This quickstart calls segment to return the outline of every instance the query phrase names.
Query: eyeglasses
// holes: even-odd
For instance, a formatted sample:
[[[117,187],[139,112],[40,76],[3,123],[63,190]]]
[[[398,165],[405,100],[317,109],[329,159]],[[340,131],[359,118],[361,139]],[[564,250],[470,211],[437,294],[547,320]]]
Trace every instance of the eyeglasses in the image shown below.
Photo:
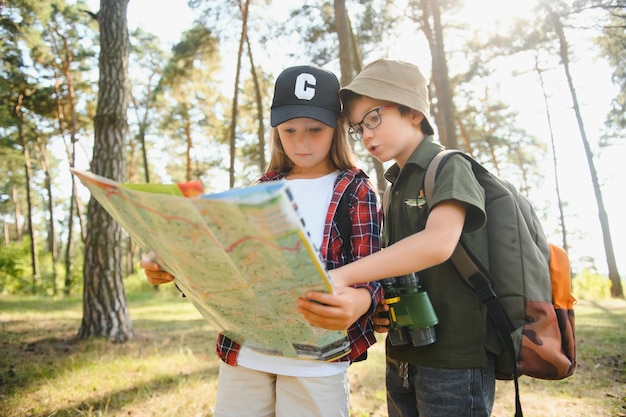
[[[350,125],[348,129],[348,132],[353,141],[357,142],[362,139],[363,129],[364,124],[368,129],[372,130],[380,126],[382,122],[382,118],[380,114],[380,110],[391,107],[397,107],[394,105],[385,105],[373,109],[366,114],[360,122]]]

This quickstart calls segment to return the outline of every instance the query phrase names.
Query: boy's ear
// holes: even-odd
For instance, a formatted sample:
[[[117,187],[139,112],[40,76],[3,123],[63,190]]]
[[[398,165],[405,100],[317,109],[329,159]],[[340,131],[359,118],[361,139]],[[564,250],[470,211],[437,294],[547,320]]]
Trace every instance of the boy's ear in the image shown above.
[[[412,109],[411,110],[411,122],[416,126],[421,126],[421,122],[423,121],[424,117],[424,115],[420,112],[416,110]]]

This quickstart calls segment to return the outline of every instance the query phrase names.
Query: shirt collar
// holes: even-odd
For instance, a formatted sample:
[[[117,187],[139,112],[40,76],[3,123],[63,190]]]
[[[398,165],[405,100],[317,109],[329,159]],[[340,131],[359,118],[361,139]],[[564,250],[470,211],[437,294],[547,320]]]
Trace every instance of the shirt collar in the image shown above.
[[[434,135],[430,135],[425,137],[422,141],[416,148],[408,159],[405,166],[412,165],[416,165],[425,170],[432,158],[439,152],[445,148],[442,145],[434,141]],[[387,180],[393,183],[395,182],[399,175],[401,170],[397,163],[395,163],[387,169],[384,175]]]

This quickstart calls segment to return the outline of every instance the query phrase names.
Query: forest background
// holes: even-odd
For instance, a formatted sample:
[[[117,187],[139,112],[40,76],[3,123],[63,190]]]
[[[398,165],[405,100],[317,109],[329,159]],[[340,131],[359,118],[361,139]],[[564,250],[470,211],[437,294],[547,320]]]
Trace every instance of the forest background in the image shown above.
[[[309,62],[337,72],[345,84],[363,64],[382,56],[415,62],[432,81],[433,110],[444,145],[464,149],[517,185],[533,201],[552,240],[564,245],[570,253],[574,274],[585,271],[609,275],[626,267],[626,223],[619,209],[626,173],[624,135],[624,39],[624,7],[620,1],[523,2],[486,0],[427,2],[388,1],[352,2],[250,2],[244,29],[241,4],[204,1],[168,2],[167,7],[152,8],[148,2],[134,0],[129,3],[130,35],[129,66],[130,98],[123,182],[171,182],[201,178],[208,192],[252,184],[263,170],[268,156],[264,140],[273,81],[283,67]],[[81,247],[85,234],[80,218],[89,195],[72,181],[69,165],[88,170],[93,152],[98,69],[98,25],[91,13],[98,12],[98,1],[85,3],[5,1],[2,12],[5,55],[3,77],[2,151],[0,208],[4,249],[29,250],[50,261],[38,266],[0,264],[0,272],[10,267],[34,272],[2,286],[2,292],[54,292],[81,280]],[[341,57],[335,3],[345,4],[353,47]],[[383,190],[382,168],[356,143],[355,150],[375,183]],[[564,45],[553,27],[551,13],[560,20]],[[129,248],[126,270],[131,273],[137,254]],[[443,73],[445,81],[437,89],[437,75]],[[436,32],[433,15],[441,26]],[[561,55],[565,45],[568,63]],[[23,101],[17,114],[17,98]],[[241,43],[243,27],[246,43]]]
[[[382,56],[413,61],[429,76],[433,113],[440,141],[447,147],[463,149],[519,187],[539,211],[550,239],[564,246],[570,255],[574,277],[607,277],[611,297],[624,298],[619,266],[624,266],[624,221],[618,206],[623,191],[626,118],[625,23],[624,2],[615,0],[539,1],[535,2],[491,1],[325,1],[294,3],[255,1],[216,2],[195,0],[159,8],[168,18],[160,25],[175,34],[168,43],[138,24],[128,32],[128,2],[113,0],[83,2],[14,0],[1,2],[0,51],[2,55],[0,125],[0,211],[3,225],[0,252],[0,294],[84,294],[85,318],[78,335],[105,335],[122,340],[132,337],[124,291],[123,278],[134,273],[141,250],[69,174],[69,167],[88,169],[113,180],[136,183],[202,180],[207,192],[252,184],[266,168],[268,150],[266,145],[268,109],[276,74],[287,65],[310,63],[336,71],[344,85],[369,61]],[[385,188],[384,167],[356,144],[355,151],[380,192]],[[137,23],[152,13],[152,3],[138,3],[134,13]],[[191,10],[193,19],[178,19],[173,10]]]
[[[69,361],[78,360],[64,335],[122,343],[136,339],[126,293],[136,296],[137,267],[141,251],[69,174],[69,166],[86,169],[118,181],[139,183],[202,180],[207,192],[252,184],[266,167],[269,107],[275,77],[285,66],[310,63],[335,71],[344,86],[369,61],[383,56],[416,62],[431,81],[432,110],[442,144],[464,150],[518,186],[536,206],[551,240],[566,247],[571,255],[575,295],[600,299],[608,297],[624,300],[620,270],[625,267],[626,229],[620,208],[626,175],[624,136],[626,132],[626,6],[622,0],[536,1],[385,0],[357,1],[346,0],[293,2],[188,0],[188,4],[144,2],[133,14],[136,24],[128,33],[129,12],[140,0],[65,1],[61,0],[5,0],[0,3],[0,212],[3,224],[0,257],[0,322],[4,347],[10,352],[22,324],[42,322],[46,315],[32,307],[76,313],[76,296],[81,298],[82,314],[77,332],[60,317],[61,331],[54,324],[35,329],[20,354],[41,348],[45,331],[64,333],[63,342],[50,347],[69,353]],[[169,16],[160,27],[172,29],[181,9],[191,10],[191,18],[167,42],[138,23],[153,11],[162,10]],[[22,356],[5,366],[0,360],[0,401],[20,389],[21,367],[31,366]],[[381,191],[387,185],[381,175],[385,167],[373,160],[356,144],[361,164]],[[110,349],[94,341],[76,345],[78,349]],[[609,361],[623,373],[624,359],[617,353]],[[615,331],[594,335],[609,345]],[[30,378],[38,383],[48,377],[36,369]],[[184,349],[184,337],[174,345]],[[158,310],[150,304],[148,316]],[[615,380],[623,387],[622,375]]]

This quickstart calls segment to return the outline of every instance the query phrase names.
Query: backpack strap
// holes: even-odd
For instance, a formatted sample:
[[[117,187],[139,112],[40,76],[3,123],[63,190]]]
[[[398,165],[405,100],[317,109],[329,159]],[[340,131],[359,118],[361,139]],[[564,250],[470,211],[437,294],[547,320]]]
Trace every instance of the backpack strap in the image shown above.
[[[513,360],[513,376],[515,388],[515,396],[516,408],[515,417],[523,417],[519,395],[518,373],[516,364],[517,360],[515,349],[511,334],[514,330],[513,324],[493,289],[491,276],[488,271],[460,239],[450,259],[454,266],[462,277],[476,292],[479,299],[487,308],[487,312],[490,319],[510,354]],[[428,164],[424,178],[424,194],[427,202],[432,201],[434,187],[436,178],[442,168],[445,161],[454,154],[461,155],[471,163],[473,172],[486,169],[467,154],[458,150],[444,150],[436,154]]]
[[[469,285],[477,291],[481,302],[486,303],[497,296],[491,288],[491,279],[487,270],[460,240],[455,249],[450,259],[459,272]],[[462,152],[457,150],[443,150],[433,157],[428,166],[424,175],[424,194],[427,202],[432,201],[435,182],[436,178],[440,172],[446,160],[453,154],[466,155]],[[472,169],[474,169],[474,163],[472,158]]]
[[[351,233],[352,223],[349,210],[349,201],[351,198],[355,188],[355,178],[348,184],[341,197],[336,210],[335,218],[341,239],[342,239],[342,253],[347,257],[349,256],[351,244]]]

